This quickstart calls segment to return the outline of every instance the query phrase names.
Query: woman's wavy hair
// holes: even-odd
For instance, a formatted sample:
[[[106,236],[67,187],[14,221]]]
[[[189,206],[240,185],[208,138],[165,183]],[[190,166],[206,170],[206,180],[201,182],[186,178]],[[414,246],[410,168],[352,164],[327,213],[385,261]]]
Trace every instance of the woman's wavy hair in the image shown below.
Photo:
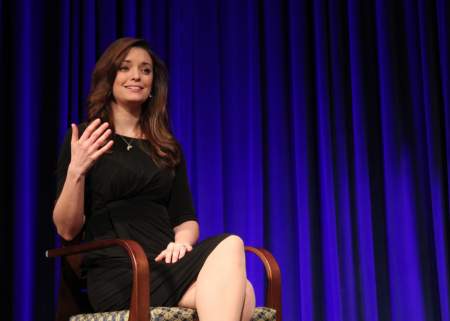
[[[90,92],[87,97],[86,104],[87,117],[85,122],[86,126],[99,117],[102,122],[108,122],[112,132],[108,141],[115,137],[115,127],[111,103],[114,99],[113,93],[113,86],[118,70],[132,47],[143,48],[150,55],[153,65],[153,79],[151,95],[143,104],[137,130],[150,142],[150,148],[139,141],[140,147],[151,156],[156,165],[161,171],[166,172],[173,178],[175,174],[175,167],[180,161],[180,155],[179,144],[169,128],[169,118],[167,110],[168,84],[168,73],[164,64],[151,50],[147,41],[142,39],[122,38],[113,42],[105,51],[96,64],[93,73]]]

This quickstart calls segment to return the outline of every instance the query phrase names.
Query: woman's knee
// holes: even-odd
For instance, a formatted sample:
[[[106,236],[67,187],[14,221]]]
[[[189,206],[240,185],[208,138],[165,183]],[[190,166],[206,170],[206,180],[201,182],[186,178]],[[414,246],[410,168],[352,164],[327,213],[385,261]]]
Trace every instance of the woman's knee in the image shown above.
[[[245,267],[245,257],[244,244],[241,238],[235,235],[230,235],[220,242],[216,248],[214,249],[209,258],[218,264],[224,264],[225,262],[228,267],[228,263],[232,263],[233,267],[236,262],[240,262],[240,266],[241,265]]]
[[[234,250],[243,252],[244,250],[244,243],[242,239],[239,236],[235,235],[231,235],[222,241],[223,245]]]

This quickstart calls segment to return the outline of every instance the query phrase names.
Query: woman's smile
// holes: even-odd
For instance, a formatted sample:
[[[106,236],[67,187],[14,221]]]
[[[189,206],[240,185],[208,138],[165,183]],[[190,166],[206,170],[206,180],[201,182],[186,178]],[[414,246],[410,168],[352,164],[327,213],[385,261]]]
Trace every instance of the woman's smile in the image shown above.
[[[143,87],[137,86],[123,86],[132,92],[141,92],[143,89]]]

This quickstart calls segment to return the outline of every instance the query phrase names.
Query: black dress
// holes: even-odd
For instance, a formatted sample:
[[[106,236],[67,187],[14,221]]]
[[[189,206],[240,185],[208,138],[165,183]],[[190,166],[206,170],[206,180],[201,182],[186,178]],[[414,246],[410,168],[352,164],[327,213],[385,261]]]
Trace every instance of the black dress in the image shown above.
[[[173,228],[187,221],[197,221],[190,191],[184,154],[181,150],[181,163],[177,166],[174,180],[157,168],[151,157],[140,148],[136,139],[131,143],[132,147],[128,152],[127,144],[116,134],[111,154],[104,154],[87,173],[85,187],[86,243],[114,238],[131,239],[139,243],[147,255],[150,271],[151,306],[176,306],[192,282],[197,276],[208,256],[221,241],[230,234],[221,234],[207,239],[195,245],[193,250],[175,263],[168,264],[163,261],[155,262],[155,257],[166,248],[169,243],[175,241]],[[87,278],[88,294],[94,310],[104,312],[130,309],[133,274],[131,263],[128,254],[120,246],[83,254],[82,275]],[[59,197],[64,185],[71,156],[71,140],[72,130],[68,129],[61,149],[58,162],[57,197]],[[79,129],[81,135],[85,128],[80,124]],[[143,144],[149,143],[144,140]],[[131,141],[129,137],[124,138]]]

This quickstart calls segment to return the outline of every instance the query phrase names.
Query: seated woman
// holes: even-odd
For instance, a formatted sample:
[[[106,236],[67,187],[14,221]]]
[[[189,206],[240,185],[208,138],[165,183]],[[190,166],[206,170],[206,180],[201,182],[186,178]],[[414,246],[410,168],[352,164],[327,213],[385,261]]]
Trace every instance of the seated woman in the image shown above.
[[[59,233],[66,240],[72,240],[86,223],[86,242],[116,238],[136,240],[147,254],[150,270],[151,306],[176,306],[197,309],[200,320],[251,320],[255,303],[253,288],[246,277],[243,241],[235,235],[221,234],[198,243],[199,230],[188,182],[185,159],[181,146],[170,131],[166,105],[168,90],[167,72],[162,61],[156,57],[145,40],[123,38],[112,43],[98,61],[93,71],[92,88],[87,99],[87,120],[79,126],[73,124],[67,132],[58,160],[57,203],[52,217]],[[84,254],[82,266],[83,277],[87,278],[88,294],[95,311],[114,311],[130,309],[133,272],[129,257],[123,249],[117,247]]]

